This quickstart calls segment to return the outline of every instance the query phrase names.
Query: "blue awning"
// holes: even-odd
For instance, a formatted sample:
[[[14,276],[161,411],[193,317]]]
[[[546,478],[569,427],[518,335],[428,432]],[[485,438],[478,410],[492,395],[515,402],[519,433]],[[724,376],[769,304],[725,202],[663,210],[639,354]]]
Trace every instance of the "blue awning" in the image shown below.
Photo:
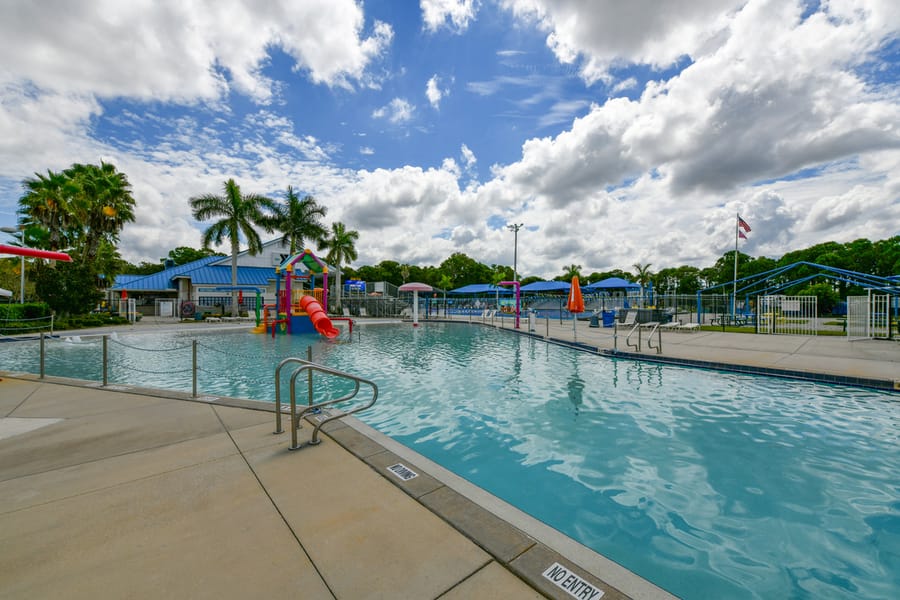
[[[535,293],[539,292],[560,291],[567,291],[571,288],[571,283],[558,281],[537,281],[521,287],[521,292],[530,292]]]
[[[640,289],[640,285],[636,283],[632,283],[617,277],[611,277],[582,287],[582,291],[588,291],[586,292],[610,289]]]
[[[499,287],[491,284],[471,284],[447,292],[448,294],[461,295],[469,295],[490,293],[495,294],[499,292],[501,294],[509,294],[513,293],[512,288]]]

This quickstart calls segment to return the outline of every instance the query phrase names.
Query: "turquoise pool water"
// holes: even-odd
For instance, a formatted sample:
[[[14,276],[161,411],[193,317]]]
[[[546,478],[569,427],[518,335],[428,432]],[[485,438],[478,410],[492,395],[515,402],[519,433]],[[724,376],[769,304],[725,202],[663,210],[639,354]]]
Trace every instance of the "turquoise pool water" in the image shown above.
[[[190,338],[199,339],[200,393],[273,400],[273,367],[284,356],[303,356],[311,343],[317,361],[373,379],[380,387],[379,402],[371,411],[358,415],[364,422],[682,598],[900,598],[900,404],[896,396],[868,390],[608,359],[502,331],[461,324],[428,324],[417,329],[407,326],[363,326],[352,344],[329,344],[311,336],[270,338],[246,333],[121,335],[109,342],[110,381],[190,390]],[[47,374],[97,379],[101,378],[98,341],[48,343]],[[37,369],[36,344],[16,344],[0,347],[0,369],[30,371]],[[340,393],[339,383],[320,381],[328,392]]]

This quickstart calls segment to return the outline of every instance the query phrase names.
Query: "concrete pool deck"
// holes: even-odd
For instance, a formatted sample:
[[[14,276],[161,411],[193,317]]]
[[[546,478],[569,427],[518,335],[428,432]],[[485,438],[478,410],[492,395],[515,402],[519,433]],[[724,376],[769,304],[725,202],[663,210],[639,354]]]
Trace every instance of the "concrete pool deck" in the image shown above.
[[[556,564],[577,576],[582,594],[601,588],[605,598],[665,598],[669,595],[520,513],[352,419],[327,425],[321,446],[288,452],[288,434],[273,435],[273,412],[251,408],[255,403],[191,402],[186,394],[87,383],[4,374],[0,383],[0,537],[0,587],[5,597],[256,597],[280,592],[283,597],[324,598],[572,598],[542,574]],[[894,341],[848,342],[845,338],[749,335],[713,332],[663,332],[663,357],[896,381],[900,376],[900,344]],[[589,328],[587,322],[539,322],[536,334],[555,341],[611,350],[614,341],[609,329]],[[404,482],[387,468],[398,463],[419,476]],[[170,326],[149,321],[134,330]],[[312,428],[305,425],[300,434],[308,437]],[[623,349],[623,331],[615,342]]]

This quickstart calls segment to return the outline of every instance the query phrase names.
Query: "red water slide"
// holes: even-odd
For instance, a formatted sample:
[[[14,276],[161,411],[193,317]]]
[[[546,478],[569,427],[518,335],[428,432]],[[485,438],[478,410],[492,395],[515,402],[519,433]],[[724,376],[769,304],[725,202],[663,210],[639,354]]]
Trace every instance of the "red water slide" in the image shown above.
[[[71,257],[66,253],[40,250],[32,248],[24,247],[12,246],[0,244],[0,254],[9,254],[19,256],[33,257],[70,262],[72,261]]]
[[[326,337],[331,338],[337,337],[340,332],[332,323],[319,302],[312,296],[305,295],[300,300],[300,308],[307,313],[313,325],[317,332]]]

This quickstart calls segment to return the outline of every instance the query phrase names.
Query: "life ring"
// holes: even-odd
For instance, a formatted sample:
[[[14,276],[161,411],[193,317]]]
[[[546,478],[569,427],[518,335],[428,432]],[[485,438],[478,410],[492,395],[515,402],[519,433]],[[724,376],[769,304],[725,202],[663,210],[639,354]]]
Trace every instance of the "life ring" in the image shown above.
[[[195,312],[195,307],[193,303],[189,301],[186,301],[182,303],[181,309],[181,313],[182,317],[186,317],[188,318],[193,316]]]

